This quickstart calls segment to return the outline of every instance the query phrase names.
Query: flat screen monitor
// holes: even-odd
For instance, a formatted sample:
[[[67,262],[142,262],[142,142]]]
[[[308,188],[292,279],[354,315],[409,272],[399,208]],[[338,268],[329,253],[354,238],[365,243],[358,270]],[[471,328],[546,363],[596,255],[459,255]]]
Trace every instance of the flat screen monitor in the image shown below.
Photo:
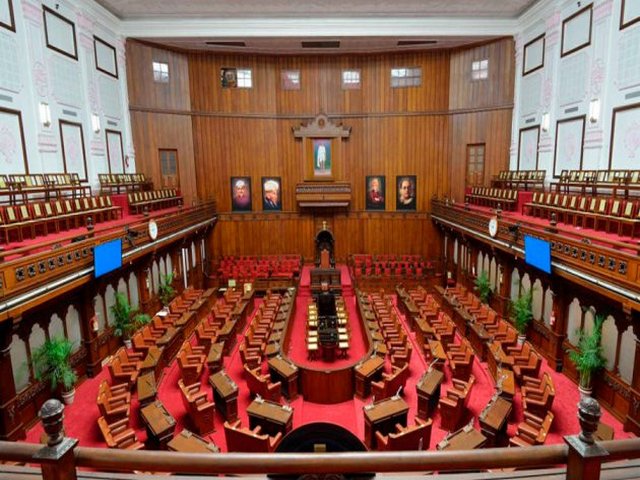
[[[94,249],[94,274],[96,278],[119,268],[122,266],[122,244],[121,239],[117,239],[95,246]]]
[[[547,273],[551,273],[551,255],[550,242],[526,235],[524,236],[525,254],[525,262]]]

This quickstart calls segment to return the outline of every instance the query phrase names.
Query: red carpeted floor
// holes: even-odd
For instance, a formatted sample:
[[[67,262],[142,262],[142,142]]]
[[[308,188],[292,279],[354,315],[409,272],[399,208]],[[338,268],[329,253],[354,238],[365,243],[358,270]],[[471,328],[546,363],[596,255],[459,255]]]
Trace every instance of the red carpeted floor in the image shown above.
[[[65,409],[65,424],[67,435],[79,439],[81,446],[105,446],[96,423],[99,414],[96,404],[98,386],[102,380],[109,377],[108,369],[104,368],[97,377],[87,380],[78,388],[75,403]],[[348,429],[360,438],[364,439],[364,419],[362,407],[373,399],[361,400],[357,399],[339,404],[323,405],[307,402],[300,396],[290,404],[293,409],[293,428],[317,421],[336,423]],[[553,371],[544,363],[542,369],[553,376],[557,393],[553,408],[555,419],[546,444],[562,443],[564,435],[578,433],[579,426],[576,414],[579,395],[576,385],[566,377]],[[190,427],[177,385],[179,374],[178,363],[174,362],[166,370],[159,386],[158,398],[177,421],[176,432]],[[478,428],[478,416],[493,394],[494,384],[486,369],[486,365],[475,360],[473,370],[476,380],[469,403],[469,418],[474,417],[474,424]],[[240,419],[244,425],[248,425],[246,409],[251,400],[244,381],[242,365],[237,346],[225,361],[225,370],[240,387],[238,406]],[[426,362],[420,354],[414,339],[414,333],[409,336],[415,347],[410,363],[410,377],[402,394],[410,407],[409,424],[413,424],[417,400],[415,386],[426,367]],[[222,417],[216,413],[215,424],[216,431],[208,438],[226,452]],[[145,441],[146,434],[138,416],[137,396],[133,394],[131,424],[136,429],[139,440]],[[523,419],[519,393],[515,397],[514,411],[510,419],[508,430],[510,436],[515,434],[517,423]],[[437,410],[433,418],[433,427],[430,449],[434,447],[448,433],[440,429],[440,414]],[[604,410],[602,421],[614,427],[616,440],[633,436],[622,431],[622,424]],[[42,430],[39,424],[28,431],[26,441],[36,443],[40,441]],[[291,349],[292,355],[305,341],[294,335]],[[451,374],[447,366],[445,381],[442,387],[442,395],[451,385]],[[210,400],[212,395],[205,373],[201,378]],[[352,295],[348,300],[350,315],[356,307]],[[355,361],[355,353],[349,361]],[[405,318],[398,312],[403,322]],[[357,316],[349,320],[355,321]]]

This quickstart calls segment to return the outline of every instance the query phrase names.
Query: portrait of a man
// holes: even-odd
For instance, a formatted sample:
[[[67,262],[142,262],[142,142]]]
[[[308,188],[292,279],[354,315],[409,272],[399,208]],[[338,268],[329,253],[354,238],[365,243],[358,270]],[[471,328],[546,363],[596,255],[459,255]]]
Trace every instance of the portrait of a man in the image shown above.
[[[280,194],[281,186],[281,181],[280,177],[262,177],[261,181],[262,185],[262,202],[264,211],[281,211],[282,207]]]
[[[416,210],[416,176],[397,176],[397,193],[396,210]]]
[[[331,176],[332,168],[331,145],[331,140],[327,139],[314,139],[313,144],[314,176]]]
[[[366,176],[366,210],[385,210],[386,205],[385,198],[385,176]]]
[[[231,177],[232,210],[233,211],[252,211],[251,196],[251,181],[250,177]]]

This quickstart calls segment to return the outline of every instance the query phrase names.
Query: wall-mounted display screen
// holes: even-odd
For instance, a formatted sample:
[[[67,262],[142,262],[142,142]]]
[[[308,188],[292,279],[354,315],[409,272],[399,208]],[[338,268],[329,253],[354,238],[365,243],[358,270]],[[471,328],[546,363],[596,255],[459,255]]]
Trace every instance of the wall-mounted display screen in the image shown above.
[[[550,242],[526,235],[524,236],[525,254],[525,262],[547,273],[551,273],[551,255]]]
[[[121,239],[117,239],[95,246],[94,249],[94,274],[96,278],[122,267],[122,243]]]

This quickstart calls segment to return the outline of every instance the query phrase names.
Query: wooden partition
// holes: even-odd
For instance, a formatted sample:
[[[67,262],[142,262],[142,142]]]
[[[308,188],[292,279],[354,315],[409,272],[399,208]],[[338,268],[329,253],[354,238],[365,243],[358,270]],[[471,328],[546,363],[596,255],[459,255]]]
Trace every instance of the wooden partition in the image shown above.
[[[128,82],[145,81],[145,88],[129,86],[137,167],[157,183],[161,180],[156,151],[160,148],[177,148],[182,191],[185,196],[216,200],[221,216],[211,246],[215,254],[261,254],[298,252],[313,259],[312,239],[323,219],[328,220],[337,236],[337,260],[344,261],[348,253],[416,253],[430,258],[437,254],[438,240],[428,218],[432,196],[463,198],[467,144],[486,144],[485,175],[487,179],[508,167],[514,80],[513,40],[506,39],[462,50],[358,55],[275,56],[265,55],[221,55],[165,51],[134,41],[127,42]],[[352,198],[348,210],[300,210],[295,201],[295,185],[304,180],[302,141],[294,139],[292,130],[323,112],[333,121],[351,129],[350,137],[342,142],[340,161],[333,165],[333,179],[351,183]],[[252,213],[232,214],[230,177],[250,176],[252,193]],[[416,212],[396,212],[397,176],[416,175]],[[366,211],[366,175],[386,176],[385,211]],[[282,212],[262,212],[261,178],[280,177]],[[252,69],[253,88],[221,88],[220,68]],[[422,68],[421,86],[405,88],[391,88],[391,68]],[[171,64],[169,84],[149,82],[150,61],[158,56]],[[342,69],[359,69],[361,77],[360,89],[342,89],[341,78]],[[471,61],[489,59],[489,79],[479,81],[471,79]],[[280,73],[285,69],[300,71],[299,90],[283,90]]]

